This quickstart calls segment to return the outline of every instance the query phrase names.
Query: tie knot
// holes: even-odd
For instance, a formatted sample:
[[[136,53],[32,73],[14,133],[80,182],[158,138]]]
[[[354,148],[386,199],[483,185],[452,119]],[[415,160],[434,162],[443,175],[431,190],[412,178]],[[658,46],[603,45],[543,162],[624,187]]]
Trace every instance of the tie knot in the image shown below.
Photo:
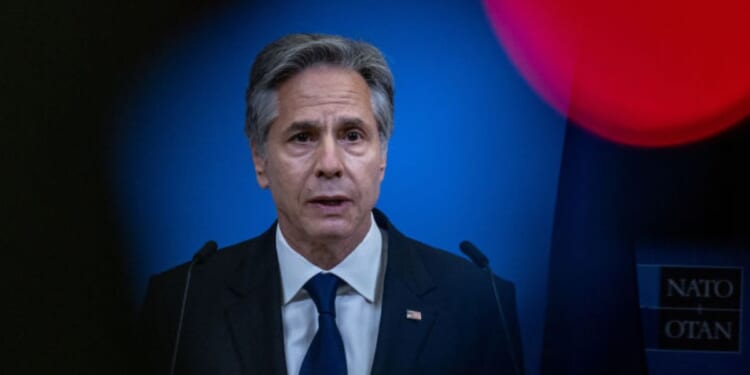
[[[335,316],[335,303],[336,291],[341,281],[337,276],[331,273],[319,273],[308,281],[304,286],[304,289],[309,293],[315,304],[319,314],[329,314]]]

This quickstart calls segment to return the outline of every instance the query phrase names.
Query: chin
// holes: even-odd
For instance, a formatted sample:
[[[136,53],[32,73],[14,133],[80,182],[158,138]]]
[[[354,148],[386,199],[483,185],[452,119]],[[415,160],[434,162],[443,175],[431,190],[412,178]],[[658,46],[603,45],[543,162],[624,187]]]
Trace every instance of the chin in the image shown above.
[[[351,217],[353,215],[346,215],[344,216],[331,216],[327,217],[307,218],[305,225],[306,229],[305,232],[312,238],[334,241],[347,239],[360,234],[358,233],[360,222]]]
[[[353,235],[354,233],[352,226],[332,225],[323,225],[312,229],[310,232],[312,236],[317,238],[335,240],[339,239],[343,239]]]

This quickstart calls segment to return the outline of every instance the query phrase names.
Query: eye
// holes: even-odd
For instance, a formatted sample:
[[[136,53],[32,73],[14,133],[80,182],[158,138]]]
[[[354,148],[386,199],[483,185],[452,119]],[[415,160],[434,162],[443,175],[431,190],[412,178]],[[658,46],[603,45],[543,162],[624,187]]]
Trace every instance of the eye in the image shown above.
[[[303,132],[295,134],[290,138],[290,142],[305,143],[312,141],[312,136],[310,133],[306,132]]]
[[[349,142],[356,142],[362,139],[363,138],[363,134],[358,130],[353,129],[346,131],[344,135],[344,139]]]

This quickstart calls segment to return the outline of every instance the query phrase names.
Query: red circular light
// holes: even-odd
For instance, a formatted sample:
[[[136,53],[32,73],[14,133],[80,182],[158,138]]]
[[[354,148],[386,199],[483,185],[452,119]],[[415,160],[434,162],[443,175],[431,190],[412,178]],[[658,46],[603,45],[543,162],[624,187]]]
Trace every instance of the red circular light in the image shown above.
[[[750,114],[750,29],[748,25],[750,1],[744,0],[691,1],[643,0],[612,2],[597,0],[484,0],[486,10],[501,43],[520,73],[540,95],[558,111],[583,127],[603,137],[620,143],[642,146],[669,146],[694,141],[713,135],[739,122]]]

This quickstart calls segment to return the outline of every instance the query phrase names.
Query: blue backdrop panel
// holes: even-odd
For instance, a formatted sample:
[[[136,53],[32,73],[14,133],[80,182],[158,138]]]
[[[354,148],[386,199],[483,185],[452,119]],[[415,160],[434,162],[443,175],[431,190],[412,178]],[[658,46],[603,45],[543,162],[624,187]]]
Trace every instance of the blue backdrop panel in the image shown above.
[[[257,235],[271,224],[276,215],[269,193],[258,188],[243,131],[247,77],[254,55],[270,41],[289,32],[319,32],[340,34],[371,42],[383,50],[393,69],[396,85],[395,131],[390,144],[386,175],[378,205],[404,233],[428,243],[457,253],[460,240],[469,239],[487,253],[497,274],[516,282],[527,372],[537,374],[546,296],[548,257],[563,134],[565,122],[535,96],[513,69],[496,41],[480,3],[456,0],[417,5],[401,1],[307,3],[302,1],[258,6],[235,6],[215,10],[197,22],[176,30],[159,44],[132,75],[132,86],[122,98],[118,131],[114,133],[114,182],[118,192],[117,205],[125,218],[123,230],[131,250],[128,262],[139,301],[149,275],[185,261],[209,238],[224,246]]]

